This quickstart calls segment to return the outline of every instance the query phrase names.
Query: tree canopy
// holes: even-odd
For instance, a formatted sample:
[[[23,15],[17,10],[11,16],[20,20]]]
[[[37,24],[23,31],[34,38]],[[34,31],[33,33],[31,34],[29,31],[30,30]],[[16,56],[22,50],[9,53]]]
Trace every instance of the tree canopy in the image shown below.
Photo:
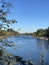
[[[10,8],[12,7],[12,4],[9,2],[4,1],[6,0],[1,0],[0,3],[1,4],[0,7],[0,29],[5,28],[3,29],[8,28],[11,26],[9,25],[17,22],[15,19],[11,19],[11,20],[7,18],[9,17],[7,17],[9,13],[10,16],[10,10],[11,12]]]
[[[35,31],[33,34],[33,36],[41,37],[45,37],[43,36],[48,37],[49,37],[49,27],[46,29],[38,29],[36,33]]]

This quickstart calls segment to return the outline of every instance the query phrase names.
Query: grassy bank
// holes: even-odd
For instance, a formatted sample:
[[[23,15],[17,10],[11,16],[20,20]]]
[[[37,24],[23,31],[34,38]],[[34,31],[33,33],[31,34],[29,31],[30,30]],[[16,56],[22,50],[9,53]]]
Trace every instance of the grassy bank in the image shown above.
[[[10,31],[0,30],[0,39],[1,39],[11,36],[18,36],[20,34],[18,32],[14,31]]]

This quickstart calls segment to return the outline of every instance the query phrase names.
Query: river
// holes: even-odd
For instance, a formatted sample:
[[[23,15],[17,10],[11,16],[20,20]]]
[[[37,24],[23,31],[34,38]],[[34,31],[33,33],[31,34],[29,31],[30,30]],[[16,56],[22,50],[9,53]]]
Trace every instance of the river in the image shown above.
[[[31,59],[34,64],[35,65],[41,65],[42,62],[43,64],[44,65],[49,65],[49,41],[43,40],[38,39],[31,36],[14,36],[7,38],[8,40],[13,42],[15,45],[16,46],[12,47],[5,46],[6,50],[9,50],[7,51],[15,55],[20,56],[25,60]]]

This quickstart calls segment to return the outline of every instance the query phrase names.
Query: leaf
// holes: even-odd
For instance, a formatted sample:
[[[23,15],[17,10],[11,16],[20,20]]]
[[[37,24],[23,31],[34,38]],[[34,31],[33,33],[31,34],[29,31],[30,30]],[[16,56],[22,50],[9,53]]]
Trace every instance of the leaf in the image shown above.
[[[0,9],[0,13],[2,13],[4,11]]]
[[[3,12],[2,14],[3,16],[7,16],[8,13],[7,12]]]
[[[9,25],[6,26],[9,27]]]
[[[13,24],[14,23],[16,22],[17,24],[17,21],[13,19],[11,20]]]

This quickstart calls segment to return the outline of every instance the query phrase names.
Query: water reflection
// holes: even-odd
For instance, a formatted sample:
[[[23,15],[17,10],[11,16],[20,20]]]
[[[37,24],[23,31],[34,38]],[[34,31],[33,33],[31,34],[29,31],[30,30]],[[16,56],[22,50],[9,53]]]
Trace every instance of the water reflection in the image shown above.
[[[48,53],[49,55],[49,41],[37,39],[37,45],[39,48],[40,50],[41,48],[41,65],[49,65],[49,58],[48,60],[49,56]]]

